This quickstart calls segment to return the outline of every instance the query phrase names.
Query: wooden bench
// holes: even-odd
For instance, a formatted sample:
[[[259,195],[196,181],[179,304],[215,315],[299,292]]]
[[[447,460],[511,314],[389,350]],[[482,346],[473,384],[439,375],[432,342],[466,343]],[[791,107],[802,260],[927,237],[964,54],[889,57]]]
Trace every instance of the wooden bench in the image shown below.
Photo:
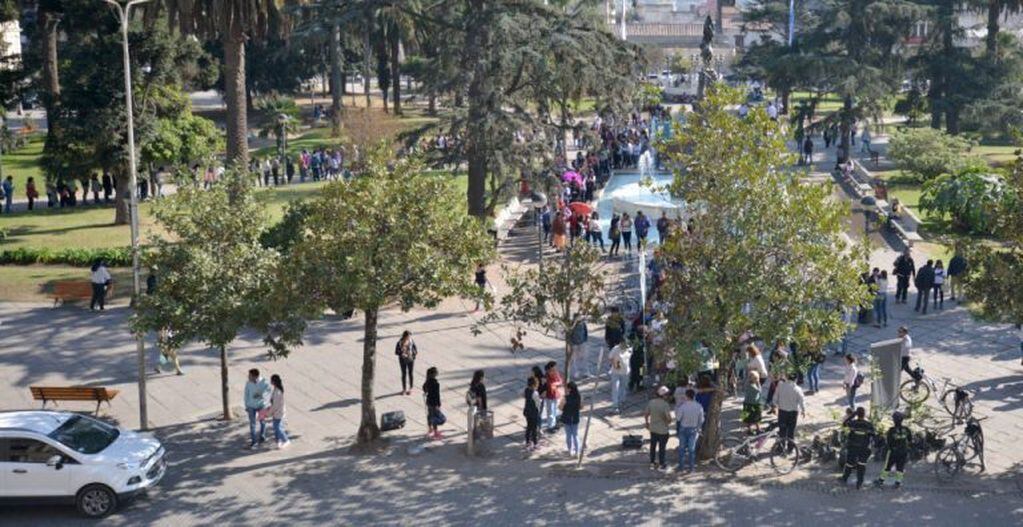
[[[90,281],[72,280],[54,282],[53,287],[54,307],[63,302],[71,300],[90,300],[92,296],[92,285]],[[108,298],[113,294],[113,286],[109,285],[107,291]]]
[[[96,401],[97,404],[95,413],[98,415],[101,404],[105,401],[109,406],[111,400],[118,395],[119,390],[110,389],[103,387],[88,387],[84,386],[72,387],[48,387],[32,386],[30,389],[34,400],[43,400],[43,409],[50,400],[56,404],[56,401]]]

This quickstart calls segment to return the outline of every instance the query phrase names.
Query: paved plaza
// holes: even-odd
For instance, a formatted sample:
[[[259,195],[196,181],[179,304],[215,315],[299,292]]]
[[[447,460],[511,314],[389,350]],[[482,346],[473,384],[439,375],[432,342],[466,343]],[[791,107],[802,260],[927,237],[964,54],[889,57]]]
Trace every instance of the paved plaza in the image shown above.
[[[1019,524],[1023,519],[1023,497],[1015,475],[1023,466],[1023,452],[1014,445],[1023,432],[1023,375],[1016,338],[1006,326],[975,323],[965,309],[947,301],[944,310],[919,317],[904,305],[894,306],[889,328],[860,327],[852,336],[849,349],[861,353],[871,342],[892,338],[898,324],[912,328],[919,358],[933,375],[950,376],[977,392],[976,411],[985,416],[989,471],[942,484],[933,477],[930,463],[911,466],[903,491],[855,491],[837,486],[832,468],[813,463],[779,479],[765,466],[748,468],[732,479],[711,465],[701,465],[696,475],[650,472],[644,451],[622,451],[619,446],[624,433],[643,433],[642,407],[647,396],[636,393],[621,416],[610,414],[606,383],[594,395],[590,384],[582,385],[586,407],[592,395],[595,405],[587,455],[580,469],[564,455],[563,435],[552,436],[539,454],[527,458],[522,451],[521,393],[529,367],[562,358],[561,342],[532,333],[527,336],[528,350],[514,354],[509,351],[510,328],[495,327],[473,337],[471,304],[451,299],[434,310],[388,311],[382,314],[376,379],[377,411],[404,410],[409,420],[405,429],[389,432],[378,450],[368,452],[351,449],[360,414],[361,320],[328,318],[314,325],[305,345],[286,359],[271,361],[253,334],[231,347],[231,404],[239,414],[245,373],[251,366],[283,377],[288,395],[288,428],[294,440],[289,450],[246,450],[247,428],[244,417],[228,423],[218,420],[220,407],[218,355],[197,345],[182,352],[185,375],[151,374],[148,379],[150,426],[168,449],[169,471],[160,487],[103,522],[112,525],[248,525],[271,520],[301,525],[522,524],[597,524],[601,525],[703,523],[805,524],[806,520],[867,524]],[[125,328],[126,305],[98,315],[79,306],[1,305],[0,409],[36,408],[28,389],[30,385],[92,384],[118,388],[123,392],[103,414],[129,427],[138,426],[135,348]],[[402,395],[393,345],[402,330],[412,330],[420,352],[416,367],[417,387],[427,366],[437,366],[448,423],[444,441],[427,443],[423,401],[418,388],[411,397]],[[484,455],[469,459],[465,454],[465,392],[473,370],[486,369],[490,406],[495,412],[496,432]],[[823,368],[821,393],[810,397],[802,438],[832,423],[842,399],[840,361],[831,355]],[[0,525],[86,525],[72,509],[0,508]],[[532,253],[533,238],[518,230],[504,246],[505,257],[519,260]],[[877,250],[872,259],[888,267],[893,251]],[[595,358],[602,330],[591,329],[592,354]],[[87,411],[88,404],[62,403],[61,408]],[[867,478],[876,476],[881,467],[871,462]]]

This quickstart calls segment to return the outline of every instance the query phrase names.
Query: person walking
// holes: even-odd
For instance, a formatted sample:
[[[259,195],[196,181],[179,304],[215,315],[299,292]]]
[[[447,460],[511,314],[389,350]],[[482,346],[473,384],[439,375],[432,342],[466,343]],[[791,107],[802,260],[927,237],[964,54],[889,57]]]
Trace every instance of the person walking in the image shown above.
[[[532,451],[537,448],[540,417],[540,397],[538,391],[538,382],[536,377],[529,377],[527,381],[527,385],[524,391],[524,405],[523,414],[526,420],[525,447],[527,451]]]
[[[98,306],[101,311],[105,310],[105,301],[108,289],[112,282],[112,278],[103,260],[96,260],[91,268],[90,280],[92,289],[92,295],[90,305],[90,310],[94,310]]]
[[[875,314],[875,327],[887,327],[888,322],[887,301],[888,278],[887,271],[881,270],[875,280],[875,296],[873,301],[873,305]]]
[[[632,241],[633,222],[628,213],[623,213],[620,220],[619,225],[624,244],[626,254],[631,256],[632,246]]]
[[[863,380],[857,366],[855,357],[851,354],[845,355],[845,361],[843,381],[843,385],[846,391],[847,406],[851,409],[855,409],[854,403],[857,391]]]
[[[488,280],[486,274],[486,267],[481,261],[477,266],[474,277],[474,282],[479,290],[479,295],[477,298],[475,307],[473,313],[479,310],[484,296],[486,292],[486,288],[488,284]]]
[[[470,405],[475,407],[478,412],[486,411],[488,409],[487,404],[487,394],[486,387],[484,382],[485,376],[484,370],[476,370],[473,375],[472,379],[469,386],[468,393]]]
[[[853,470],[856,470],[856,488],[861,490],[864,480],[866,463],[870,453],[870,442],[875,433],[874,425],[865,418],[865,410],[862,406],[855,410],[854,418],[847,421],[845,425],[847,429],[846,442],[846,462],[841,479],[842,485],[846,485]]]
[[[439,430],[439,426],[443,425],[447,421],[441,410],[440,386],[437,377],[438,371],[436,367],[429,367],[426,373],[427,378],[422,387],[426,401],[428,432],[427,437],[436,440],[442,439],[442,435]]]
[[[609,238],[611,242],[611,246],[608,254],[609,257],[618,256],[620,252],[620,248],[622,237],[622,233],[619,226],[621,219],[619,215],[614,214],[611,219],[609,231]]]
[[[670,394],[670,389],[666,386],[661,386],[657,392],[657,396],[649,401],[644,415],[645,425],[649,432],[650,438],[650,449],[649,454],[651,469],[659,468],[663,470],[667,468],[666,459],[666,446],[669,436],[669,427],[672,420],[672,409],[667,400]]]
[[[269,382],[260,376],[260,370],[253,368],[248,371],[248,378],[244,390],[244,403],[249,425],[250,438],[249,449],[255,449],[265,441],[266,422],[260,418],[260,412],[269,407],[272,388]],[[259,434],[256,433],[256,422],[259,422]]]
[[[686,461],[688,461],[688,471],[695,472],[696,448],[697,443],[705,418],[705,412],[703,406],[695,401],[696,392],[692,389],[686,389],[684,398],[676,408],[675,412],[676,416],[677,435],[679,439],[678,456],[678,472],[686,471]]]
[[[950,296],[950,300],[957,301],[957,292],[962,293],[961,283],[962,277],[965,273],[967,268],[967,262],[960,249],[957,247],[954,255],[950,261],[946,273],[946,278],[949,284]]]
[[[612,348],[609,358],[610,368],[610,379],[612,411],[616,413],[620,413],[627,396],[627,388],[629,372],[629,363],[631,356],[631,349],[627,347],[624,343],[619,343]]]
[[[28,207],[27,207],[30,211],[34,209],[34,203],[39,196],[39,194],[34,181],[34,177],[28,177],[26,184],[26,195],[28,202]]]
[[[402,389],[402,394],[407,395],[411,395],[414,384],[413,371],[414,373],[414,363],[416,359],[418,351],[416,345],[413,340],[410,331],[405,330],[398,341],[395,346],[395,354],[398,358],[401,375]]]
[[[12,175],[7,177],[2,184],[2,193],[4,200],[4,212],[8,214],[12,214],[12,207],[15,188]]]
[[[555,212],[551,227],[552,237],[552,245],[558,252],[564,249],[566,245],[567,226],[563,212],[559,210],[560,211]]]
[[[561,397],[563,380],[555,361],[549,361],[545,366],[546,391],[545,395],[546,417],[547,433],[554,433],[558,425],[558,414],[559,404]]]
[[[928,301],[934,285],[935,277],[934,269],[932,260],[927,260],[926,264],[917,270],[915,278],[914,284],[917,289],[916,305],[914,311],[920,312],[925,315],[927,314]]]
[[[910,278],[915,276],[916,272],[915,264],[908,248],[895,260],[893,272],[897,282],[895,303],[899,303],[906,304]]]
[[[599,243],[600,248],[603,253],[608,253],[604,245],[604,241],[601,228],[599,224],[599,216],[597,212],[593,212],[589,220],[587,229],[591,245],[596,245]]]
[[[580,452],[580,444],[578,436],[578,428],[580,420],[581,401],[581,397],[576,383],[570,381],[566,386],[565,396],[561,404],[561,420],[564,425],[567,451],[570,457],[578,456]]]
[[[272,419],[273,428],[277,449],[284,449],[290,445],[290,440],[282,425],[285,415],[284,387],[280,376],[276,374],[271,376],[270,382],[272,389],[269,408],[267,412],[268,417]]]
[[[642,211],[637,211],[634,222],[634,226],[637,237],[637,246],[638,250],[645,250],[649,229],[651,225],[649,219],[644,215]]]
[[[775,401],[778,411],[777,421],[779,430],[779,437],[786,440],[787,449],[791,450],[795,446],[794,439],[799,414],[805,417],[804,395],[801,388],[795,382],[797,374],[791,373],[778,384],[775,395]]]
[[[587,344],[588,338],[588,329],[585,319],[581,319],[576,322],[569,335],[569,351],[571,359],[569,376],[572,380],[591,376]]]
[[[826,359],[825,353],[821,350],[815,350],[809,354],[809,366],[806,373],[806,379],[808,387],[806,395],[817,394],[820,390],[819,386],[820,378],[820,368]]]
[[[662,246],[667,239],[670,227],[670,221],[667,216],[667,212],[662,210],[662,215],[657,221],[656,226],[658,233],[659,238],[659,242]]]
[[[890,475],[893,475],[895,488],[900,488],[904,480],[904,472],[908,457],[912,433],[910,429],[903,425],[904,416],[901,412],[895,411],[892,416],[893,426],[889,428],[885,435],[887,450],[887,454],[884,468],[875,483],[876,487],[882,487]]]
[[[935,263],[933,272],[934,276],[933,285],[933,305],[936,309],[943,310],[944,294],[943,286],[945,279],[945,270],[942,260],[937,260]]]
[[[803,156],[802,158],[803,164],[812,165],[813,154],[814,144],[809,134],[808,133],[802,145],[802,152]]]

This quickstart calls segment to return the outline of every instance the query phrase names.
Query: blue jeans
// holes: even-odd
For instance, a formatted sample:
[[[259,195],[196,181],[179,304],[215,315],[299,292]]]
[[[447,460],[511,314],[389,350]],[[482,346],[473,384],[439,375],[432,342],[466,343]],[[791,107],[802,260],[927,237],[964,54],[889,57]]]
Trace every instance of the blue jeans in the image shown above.
[[[887,312],[887,294],[883,292],[879,292],[876,296],[873,302],[873,305],[875,317],[875,321],[879,324],[887,325],[887,321],[888,317]]]
[[[553,428],[557,426],[558,406],[558,399],[543,399],[546,407],[546,422],[547,428]]]
[[[578,423],[574,424],[566,424],[564,426],[566,437],[566,443],[567,449],[571,452],[578,453],[580,449],[580,445],[578,437]]]
[[[820,363],[814,362],[809,366],[806,376],[808,385],[808,389],[815,392],[819,391],[819,384],[820,376],[819,371],[820,367]]]
[[[289,441],[288,437],[281,425],[282,421],[281,419],[273,419],[273,429],[276,441],[280,443]]]
[[[855,409],[855,399],[858,388],[851,385],[847,387],[847,404],[850,409]]]
[[[695,427],[682,427],[681,423],[677,423],[677,431],[679,439],[678,456],[679,457],[678,466],[680,470],[684,468],[684,461],[688,458],[688,465],[690,470],[695,470],[696,451],[695,450],[699,433],[699,429]]]
[[[260,410],[252,408],[246,408],[246,412],[248,417],[250,434],[250,440],[251,444],[262,443],[265,439],[265,433],[266,425],[264,421],[259,421],[259,426],[260,428],[258,438],[256,434],[257,412]]]

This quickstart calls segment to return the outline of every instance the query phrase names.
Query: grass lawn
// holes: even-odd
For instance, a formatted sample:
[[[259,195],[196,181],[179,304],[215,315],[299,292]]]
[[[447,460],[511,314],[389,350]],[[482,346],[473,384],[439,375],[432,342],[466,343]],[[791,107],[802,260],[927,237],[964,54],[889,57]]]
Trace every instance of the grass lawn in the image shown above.
[[[56,265],[33,265],[31,266],[0,266],[0,301],[29,302],[48,301],[52,302],[52,297],[48,296],[52,290],[53,282],[65,280],[79,280],[86,281],[89,277],[88,269],[75,267]],[[120,299],[127,298],[131,287],[131,276],[130,269],[124,268],[112,268],[111,271],[115,284],[112,294],[108,299]]]
[[[832,113],[838,110],[842,107],[842,101],[836,94],[826,94],[817,101],[816,112],[822,114]],[[789,102],[791,111],[802,101],[810,100],[813,95],[809,92],[803,92],[797,91],[791,93]]]
[[[980,145],[972,148],[971,152],[982,157],[991,165],[996,167],[1010,164],[1016,160],[1020,148],[1013,145]]]
[[[25,198],[25,184],[28,177],[34,177],[39,194],[44,195],[44,180],[40,167],[40,161],[45,140],[45,135],[35,134],[29,137],[25,147],[9,153],[4,153],[2,157],[3,176],[13,176],[16,200]]]

